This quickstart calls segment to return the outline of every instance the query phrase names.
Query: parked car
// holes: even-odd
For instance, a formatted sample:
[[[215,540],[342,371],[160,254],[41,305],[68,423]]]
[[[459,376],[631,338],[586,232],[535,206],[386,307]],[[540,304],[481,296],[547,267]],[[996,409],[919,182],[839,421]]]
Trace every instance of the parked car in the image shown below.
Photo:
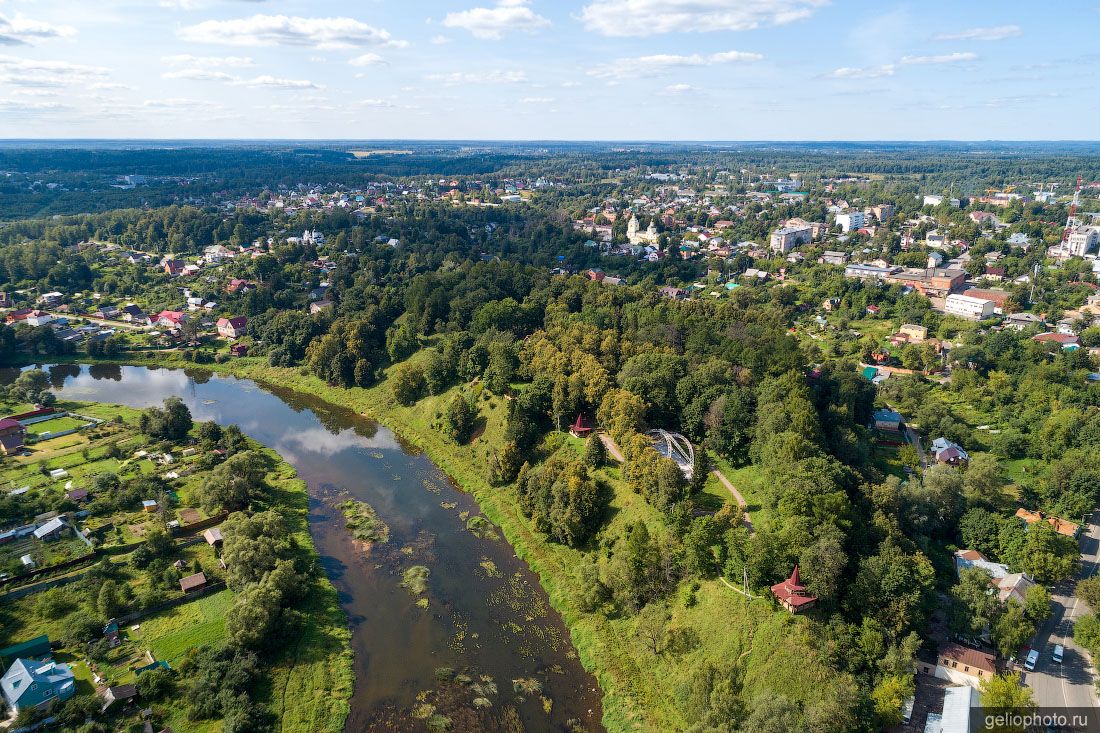
[[[1056,644],[1054,647],[1052,657],[1054,662],[1060,664],[1063,662],[1064,651],[1064,647],[1060,644]]]
[[[1029,651],[1024,664],[1024,668],[1029,671],[1034,671],[1039,659],[1039,651],[1034,649]]]

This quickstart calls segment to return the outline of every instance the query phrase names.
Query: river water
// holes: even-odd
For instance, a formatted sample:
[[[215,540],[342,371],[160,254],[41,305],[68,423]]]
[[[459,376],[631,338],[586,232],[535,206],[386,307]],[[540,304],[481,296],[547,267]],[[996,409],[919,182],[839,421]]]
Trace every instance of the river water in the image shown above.
[[[503,539],[478,536],[469,531],[464,517],[478,515],[477,505],[424,456],[400,443],[392,432],[356,414],[287,390],[200,371],[107,365],[55,365],[46,368],[59,395],[66,399],[116,403],[136,407],[158,405],[168,396],[180,396],[196,419],[238,424],[246,434],[278,451],[310,487],[310,529],[325,569],[337,589],[352,630],[356,682],[346,731],[423,730],[426,723],[413,712],[425,701],[452,719],[455,729],[516,730],[519,722],[526,731],[600,730],[600,696],[596,681],[580,665],[560,616],[551,608],[537,578]],[[389,542],[366,551],[352,542],[333,503],[346,495],[371,504],[391,529]],[[430,568],[425,609],[401,583],[403,571],[416,564]],[[463,675],[458,682],[440,682],[441,667]],[[518,692],[513,680],[535,681]],[[0,384],[14,377],[14,373],[0,374]]]

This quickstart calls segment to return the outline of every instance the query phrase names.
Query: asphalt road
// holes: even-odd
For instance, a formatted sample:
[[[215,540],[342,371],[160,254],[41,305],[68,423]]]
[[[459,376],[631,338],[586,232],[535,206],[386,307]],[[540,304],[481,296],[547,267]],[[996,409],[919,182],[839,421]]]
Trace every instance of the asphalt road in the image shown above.
[[[1041,707],[1100,707],[1095,691],[1094,682],[1095,671],[1088,654],[1072,640],[1073,621],[1089,612],[1088,606],[1073,596],[1073,583],[1064,583],[1051,588],[1053,614],[1036,636],[1035,647],[1041,654],[1035,672],[1023,671],[1023,682],[1033,690],[1036,703]],[[1079,578],[1088,577],[1096,572],[1100,547],[1100,527],[1091,518],[1080,538],[1082,557]],[[1065,648],[1063,664],[1056,664],[1052,658],[1054,644],[1062,644]]]

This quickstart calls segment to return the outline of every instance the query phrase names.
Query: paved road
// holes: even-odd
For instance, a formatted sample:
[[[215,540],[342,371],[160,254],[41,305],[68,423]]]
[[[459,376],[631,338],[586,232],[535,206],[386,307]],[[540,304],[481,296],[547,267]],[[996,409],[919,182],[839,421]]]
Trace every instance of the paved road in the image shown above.
[[[1095,672],[1088,654],[1072,640],[1072,630],[1075,619],[1090,612],[1087,605],[1073,596],[1073,582],[1052,587],[1053,614],[1036,636],[1035,648],[1041,653],[1035,672],[1023,672],[1024,683],[1033,689],[1036,702],[1043,707],[1099,707],[1094,685]],[[1096,572],[1100,550],[1100,526],[1090,521],[1080,537],[1082,556],[1080,578],[1088,577]],[[1051,654],[1055,644],[1063,644],[1065,648],[1064,662],[1060,665],[1052,661]]]

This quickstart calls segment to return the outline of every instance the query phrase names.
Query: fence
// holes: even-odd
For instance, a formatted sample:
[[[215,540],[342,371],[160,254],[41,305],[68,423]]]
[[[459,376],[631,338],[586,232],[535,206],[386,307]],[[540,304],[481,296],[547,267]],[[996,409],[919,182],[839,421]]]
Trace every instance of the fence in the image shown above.
[[[144,617],[179,606],[206,595],[224,590],[226,586],[225,581],[216,581],[197,591],[193,591],[182,596],[165,601],[152,607],[132,612],[115,619],[119,626],[125,625]]]

